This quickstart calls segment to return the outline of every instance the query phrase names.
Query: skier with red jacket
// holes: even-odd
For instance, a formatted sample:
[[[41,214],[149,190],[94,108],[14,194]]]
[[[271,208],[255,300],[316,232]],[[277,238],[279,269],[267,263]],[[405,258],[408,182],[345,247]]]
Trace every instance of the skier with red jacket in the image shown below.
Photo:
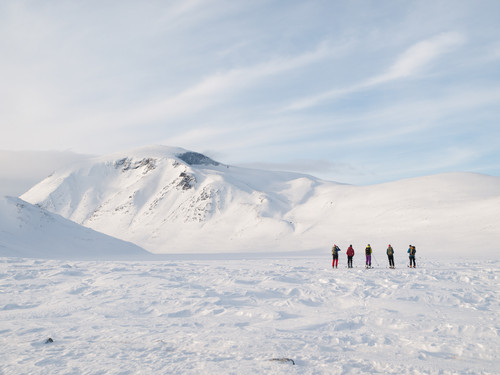
[[[346,255],[347,253],[348,261],[348,268],[353,268],[353,257],[355,254],[354,250],[351,244],[347,250]]]

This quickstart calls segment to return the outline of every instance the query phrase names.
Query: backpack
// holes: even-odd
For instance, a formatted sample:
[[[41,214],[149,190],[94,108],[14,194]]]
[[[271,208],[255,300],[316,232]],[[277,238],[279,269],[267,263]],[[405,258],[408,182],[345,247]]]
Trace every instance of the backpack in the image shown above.
[[[389,255],[393,255],[394,252],[392,247],[389,247],[387,251],[388,256]]]
[[[411,249],[410,254],[411,256],[415,256],[416,250],[415,246],[412,246]]]
[[[338,254],[339,248],[337,246],[333,246],[335,247],[332,247],[332,255],[335,256]]]

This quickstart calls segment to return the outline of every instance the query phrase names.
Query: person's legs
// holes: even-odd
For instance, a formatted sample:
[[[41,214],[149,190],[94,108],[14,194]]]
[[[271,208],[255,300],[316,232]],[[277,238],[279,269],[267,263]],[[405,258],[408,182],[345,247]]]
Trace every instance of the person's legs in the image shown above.
[[[394,257],[395,256],[391,255],[389,257],[389,263],[390,267],[394,267]]]

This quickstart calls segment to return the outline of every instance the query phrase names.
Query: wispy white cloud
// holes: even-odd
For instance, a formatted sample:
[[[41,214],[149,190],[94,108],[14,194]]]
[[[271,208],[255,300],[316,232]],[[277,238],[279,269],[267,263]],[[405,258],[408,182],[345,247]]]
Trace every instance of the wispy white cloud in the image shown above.
[[[57,169],[82,160],[89,159],[90,155],[77,154],[70,151],[63,151],[59,152],[55,151],[10,151],[0,150],[0,197],[6,195],[19,196],[35,185]]]
[[[265,162],[243,163],[237,166],[259,169],[281,171],[290,171],[300,173],[328,175],[342,175],[347,174],[352,175],[356,174],[359,175],[363,175],[366,173],[350,163],[344,163],[334,162],[330,160],[312,159],[307,159],[304,158],[300,159],[293,159],[286,162],[275,162],[271,161]]]
[[[441,56],[446,53],[461,45],[465,42],[465,38],[461,33],[455,32],[447,32],[417,43],[405,50],[385,72],[347,87],[332,90],[309,97],[298,100],[285,108],[287,110],[299,110],[309,108],[319,104],[327,100],[333,100],[360,91],[393,81],[412,77],[417,75]]]
[[[203,78],[198,82],[176,94],[165,97],[158,97],[150,99],[142,103],[138,103],[133,107],[110,112],[102,112],[87,118],[81,119],[81,127],[85,124],[98,128],[104,126],[108,127],[112,126],[121,127],[125,125],[131,126],[160,121],[175,121],[175,119],[193,115],[210,107],[220,103],[248,88],[259,84],[262,80],[294,70],[324,59],[332,54],[332,50],[327,42],[322,42],[315,49],[293,56],[283,56],[275,57],[265,62],[250,66],[223,70]]]
[[[222,153],[221,162],[242,163],[255,161],[285,163],[306,158],[356,167],[366,173],[371,169],[397,174],[395,158],[386,154],[388,148],[403,154],[400,165],[412,170],[421,147],[430,157],[446,158],[464,167],[463,159],[436,152],[428,143],[445,139],[459,148],[474,138],[474,150],[497,149],[499,112],[495,104],[499,99],[498,40],[500,2],[491,0],[475,3],[447,0],[436,2],[402,2],[396,6],[390,1],[357,3],[315,1],[283,2],[212,0],[135,1],[105,2],[97,6],[88,2],[21,2],[0,2],[0,124],[2,132],[0,148],[25,149],[70,149],[86,153],[105,153],[162,141],[171,145],[200,150],[212,149]],[[497,160],[494,150],[480,160]],[[346,168],[344,178],[331,177],[352,183]],[[302,167],[315,172],[314,165]]]
[[[166,116],[166,117],[182,115],[183,113],[197,111],[222,100],[236,91],[244,89],[247,87],[258,84],[259,80],[265,79],[271,76],[281,74],[294,69],[297,69],[317,61],[323,59],[331,53],[326,43],[322,43],[315,49],[296,56],[278,57],[257,65],[218,72],[201,80],[202,81],[176,95],[161,99],[154,103],[145,105],[144,107],[137,109],[139,118],[144,118],[144,116],[161,117]]]
[[[401,54],[389,69],[384,73],[368,80],[360,86],[365,87],[380,84],[399,79],[407,78],[418,74],[441,56],[450,51],[463,44],[466,39],[461,33],[455,32],[449,32],[441,34],[429,39],[416,43]]]

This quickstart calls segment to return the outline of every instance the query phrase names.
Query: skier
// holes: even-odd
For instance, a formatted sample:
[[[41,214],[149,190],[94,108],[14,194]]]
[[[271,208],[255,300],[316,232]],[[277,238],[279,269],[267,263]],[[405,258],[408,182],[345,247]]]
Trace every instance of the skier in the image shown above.
[[[333,259],[332,264],[332,268],[337,268],[338,264],[338,253],[341,251],[339,247],[338,246],[334,244],[334,245],[332,248],[332,255]]]
[[[366,263],[365,267],[367,268],[371,268],[371,259],[372,249],[370,245],[371,244],[368,244],[365,250],[366,259]]]
[[[350,244],[349,248],[348,248],[346,253],[348,258],[348,268],[353,268],[353,257],[355,254],[354,250],[352,246],[352,244]]]
[[[387,250],[387,252],[389,263],[390,268],[395,268],[394,261],[394,251],[391,245],[389,243]]]
[[[413,264],[413,268],[416,268],[415,258],[416,250],[415,246],[409,245],[409,247],[408,251],[410,263],[409,267],[412,268],[412,264]]]

